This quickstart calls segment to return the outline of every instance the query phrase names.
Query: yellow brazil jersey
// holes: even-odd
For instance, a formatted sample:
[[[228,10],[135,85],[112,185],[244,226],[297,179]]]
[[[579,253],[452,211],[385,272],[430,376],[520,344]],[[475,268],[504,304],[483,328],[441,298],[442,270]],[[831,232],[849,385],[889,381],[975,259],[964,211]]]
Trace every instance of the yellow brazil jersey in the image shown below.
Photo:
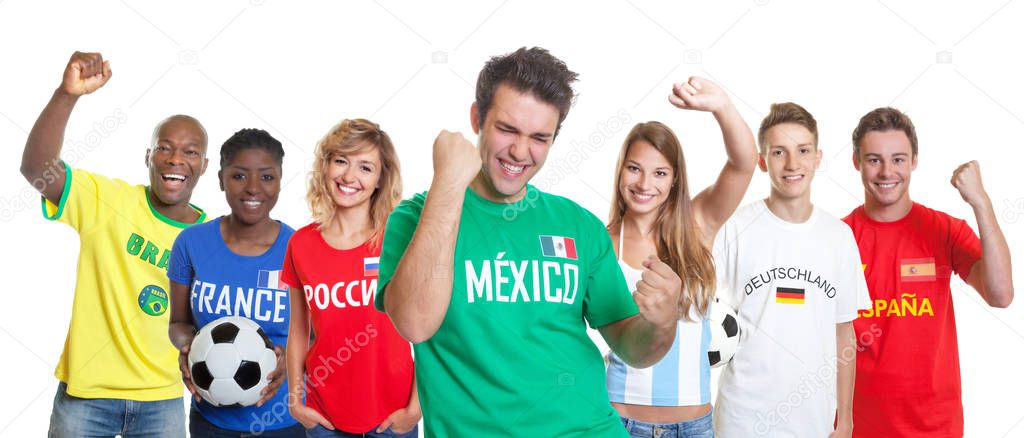
[[[150,205],[146,187],[64,166],[67,171],[63,193],[58,206],[43,198],[43,213],[46,218],[68,224],[79,233],[80,251],[71,321],[63,351],[55,372],[56,377],[67,384],[68,394],[83,398],[112,398],[145,401],[163,400],[182,397],[183,391],[177,359],[178,353],[168,339],[169,297],[166,270],[173,242],[180,231],[191,224],[177,222],[162,215]],[[200,214],[199,223],[206,220],[205,212],[193,206]]]

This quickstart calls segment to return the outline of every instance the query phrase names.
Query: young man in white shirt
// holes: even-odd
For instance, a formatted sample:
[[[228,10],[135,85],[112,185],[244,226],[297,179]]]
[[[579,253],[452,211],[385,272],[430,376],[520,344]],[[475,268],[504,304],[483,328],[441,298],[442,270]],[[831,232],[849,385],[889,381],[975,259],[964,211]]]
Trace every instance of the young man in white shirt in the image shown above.
[[[814,207],[810,198],[811,182],[822,155],[817,146],[817,122],[804,108],[792,103],[773,104],[758,133],[760,170],[767,172],[772,183],[769,197],[739,208],[716,237],[715,252],[720,300],[736,309],[741,331],[739,350],[721,375],[714,419],[715,432],[721,437],[850,437],[852,432],[852,398],[857,346],[852,323],[860,309],[869,307],[869,299],[857,246],[849,227],[837,218]]]

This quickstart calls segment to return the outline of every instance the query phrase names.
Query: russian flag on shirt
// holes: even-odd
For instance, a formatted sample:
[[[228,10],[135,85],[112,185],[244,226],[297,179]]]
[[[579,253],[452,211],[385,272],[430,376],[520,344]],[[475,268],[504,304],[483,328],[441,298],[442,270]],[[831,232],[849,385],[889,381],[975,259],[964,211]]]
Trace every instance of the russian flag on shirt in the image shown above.
[[[288,290],[289,286],[280,280],[280,270],[259,270],[258,275],[258,280],[257,285],[259,288],[279,290]]]
[[[576,260],[577,256],[574,239],[568,237],[556,236],[540,236],[541,249],[544,256],[551,257],[557,257]]]
[[[379,275],[379,257],[369,257],[364,259],[364,272],[363,277],[374,277]]]

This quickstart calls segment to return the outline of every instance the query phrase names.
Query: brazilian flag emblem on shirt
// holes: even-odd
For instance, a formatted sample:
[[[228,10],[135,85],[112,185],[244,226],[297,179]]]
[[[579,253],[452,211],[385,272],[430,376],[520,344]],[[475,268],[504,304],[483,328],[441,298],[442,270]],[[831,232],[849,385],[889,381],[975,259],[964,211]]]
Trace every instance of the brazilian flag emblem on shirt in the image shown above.
[[[149,285],[142,289],[138,299],[139,307],[147,314],[153,316],[159,316],[165,313],[168,308],[168,295],[161,287],[154,285]]]

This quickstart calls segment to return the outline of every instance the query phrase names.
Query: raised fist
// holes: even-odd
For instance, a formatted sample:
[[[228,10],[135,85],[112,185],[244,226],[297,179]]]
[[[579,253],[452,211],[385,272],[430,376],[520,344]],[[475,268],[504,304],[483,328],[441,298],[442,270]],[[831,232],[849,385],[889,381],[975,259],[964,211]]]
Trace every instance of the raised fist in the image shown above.
[[[481,170],[482,160],[476,147],[460,133],[442,130],[435,140],[433,147],[433,162],[435,178],[444,184],[449,184],[454,187],[463,188],[467,187]]]
[[[62,83],[60,88],[63,92],[76,97],[91,93],[100,88],[109,80],[112,74],[109,61],[104,61],[100,53],[75,52],[71,57],[64,71]]]
[[[637,284],[634,299],[643,317],[656,326],[667,326],[675,323],[679,317],[679,296],[681,292],[682,285],[680,277],[666,264],[655,257],[651,256],[643,262],[644,269],[641,280]]]
[[[698,77],[690,77],[686,83],[673,85],[672,94],[669,95],[669,101],[678,108],[716,113],[729,107],[733,104],[727,94],[716,84],[710,80]]]
[[[961,165],[955,170],[951,179],[951,184],[958,190],[964,201],[973,206],[985,201],[987,195],[982,185],[980,167],[977,161],[971,161]]]

